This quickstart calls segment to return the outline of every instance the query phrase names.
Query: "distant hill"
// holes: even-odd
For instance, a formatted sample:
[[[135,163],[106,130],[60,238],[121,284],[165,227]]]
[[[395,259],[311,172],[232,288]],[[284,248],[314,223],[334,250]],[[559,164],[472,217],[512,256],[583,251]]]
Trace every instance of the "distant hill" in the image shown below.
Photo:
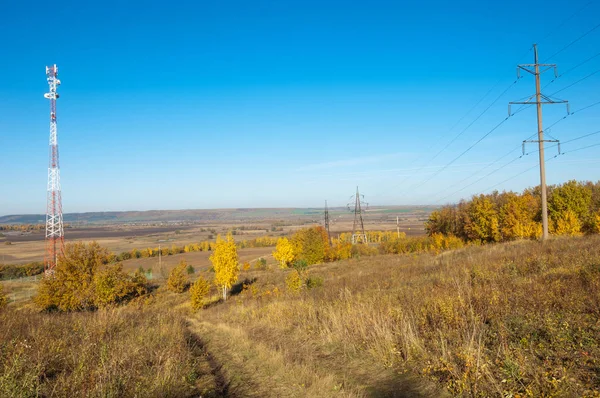
[[[247,220],[305,218],[321,217],[323,209],[317,208],[237,208],[239,209],[171,210],[129,211],[105,212],[70,213],[64,214],[64,222],[72,224],[102,224],[125,223],[152,223],[175,222],[197,222],[214,220],[235,222]],[[415,213],[428,214],[435,208],[430,206],[387,206],[369,208],[369,213],[384,213],[388,215],[395,213],[402,215],[409,213]],[[25,214],[23,215],[12,215],[0,216],[0,224],[39,224],[45,222],[45,214]],[[347,208],[330,208],[330,212],[347,213]]]

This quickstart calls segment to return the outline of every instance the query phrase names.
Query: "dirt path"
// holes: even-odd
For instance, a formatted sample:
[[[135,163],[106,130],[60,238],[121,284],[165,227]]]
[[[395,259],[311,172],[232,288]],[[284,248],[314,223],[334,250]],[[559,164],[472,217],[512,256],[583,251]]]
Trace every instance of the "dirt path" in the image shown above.
[[[291,397],[309,397],[313,398],[340,397],[414,397],[438,396],[413,386],[418,385],[407,377],[380,370],[378,375],[372,375],[377,370],[369,368],[365,363],[346,363],[343,358],[337,358],[337,366],[327,366],[327,360],[307,363],[301,360],[293,360],[280,349],[274,349],[268,345],[249,338],[243,329],[220,323],[213,323],[192,316],[189,320],[189,329],[198,345],[204,350],[205,356],[211,368],[210,373],[214,379],[214,390],[217,395],[203,395],[203,397],[213,396],[237,398],[246,397],[282,398]]]
[[[365,396],[357,392],[345,391],[333,375],[316,373],[310,366],[303,366],[286,361],[281,353],[270,349],[265,345],[250,341],[242,330],[222,324],[213,324],[193,318],[190,321],[190,331],[196,336],[197,342],[205,348],[215,382],[222,397],[231,397],[235,398],[248,397],[316,397],[358,397]]]

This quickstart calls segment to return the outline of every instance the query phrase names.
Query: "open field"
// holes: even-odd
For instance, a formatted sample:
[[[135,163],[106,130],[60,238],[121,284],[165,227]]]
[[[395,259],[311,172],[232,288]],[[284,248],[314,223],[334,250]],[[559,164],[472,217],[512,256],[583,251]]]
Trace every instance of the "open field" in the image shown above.
[[[308,225],[322,224],[322,209],[246,209],[242,210],[215,210],[219,216],[207,221],[189,222],[185,223],[167,222],[151,225],[142,223],[94,224],[83,226],[74,226],[65,230],[65,241],[96,241],[101,245],[116,253],[151,247],[178,245],[182,246],[190,243],[216,239],[216,234],[225,234],[229,231],[236,229],[235,240],[250,239],[265,235],[278,236],[288,235]],[[364,214],[365,230],[396,230],[396,216],[400,218],[400,231],[410,236],[424,235],[423,223],[433,208],[388,207],[371,209]],[[45,247],[44,246],[44,232],[25,232],[5,231],[0,236],[0,264],[18,264],[43,260]],[[330,209],[331,233],[334,237],[339,233],[352,231],[354,216],[345,209]],[[165,212],[159,217],[165,217],[171,212]],[[265,219],[259,217],[267,215]]]
[[[20,384],[53,397],[67,391],[72,395],[102,396],[111,391],[121,391],[121,396],[134,396],[138,385],[166,396],[190,396],[237,397],[331,397],[550,396],[597,397],[600,393],[600,268],[600,235],[575,238],[555,238],[544,244],[532,240],[471,247],[435,254],[380,255],[311,266],[303,277],[318,281],[296,293],[287,289],[286,279],[293,270],[282,270],[273,264],[265,270],[243,270],[229,300],[222,302],[215,290],[207,308],[192,313],[187,294],[166,293],[163,286],[130,304],[109,310],[75,314],[37,314],[26,300],[11,304],[2,314],[0,337],[0,396]],[[68,344],[73,338],[87,342],[83,363],[77,362]],[[41,338],[41,331],[50,326],[54,332],[49,341],[54,350],[48,351],[48,337]],[[152,372],[175,360],[180,366]],[[66,331],[65,324],[78,325],[75,334]],[[194,277],[201,274],[210,279],[212,274],[199,269]],[[259,254],[259,249],[243,254],[251,257]],[[28,360],[40,365],[25,367]],[[100,357],[106,366],[96,367]],[[151,336],[169,336],[167,340]]]

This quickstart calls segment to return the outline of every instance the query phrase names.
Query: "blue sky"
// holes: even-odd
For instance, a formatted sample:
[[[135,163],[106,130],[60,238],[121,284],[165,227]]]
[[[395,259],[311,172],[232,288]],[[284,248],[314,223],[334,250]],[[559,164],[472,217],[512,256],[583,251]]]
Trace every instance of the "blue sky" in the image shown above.
[[[537,130],[534,107],[514,116],[442,172],[438,172],[507,116],[507,103],[534,93],[533,76],[524,76],[501,96],[515,79],[516,64],[533,62],[531,44],[537,41],[542,61],[600,24],[600,4],[584,0],[571,2],[532,2],[430,1],[407,3],[394,1],[348,2],[337,1],[99,2],[5,2],[0,19],[0,76],[0,163],[4,177],[0,199],[0,214],[44,213],[48,152],[49,104],[42,96],[47,90],[44,66],[57,63],[62,83],[57,108],[64,212],[199,208],[321,206],[326,198],[332,206],[344,205],[358,184],[370,204],[444,204],[492,188],[519,190],[539,183],[537,169],[498,184],[537,164],[537,154],[532,153],[467,188],[463,188],[519,155],[520,148],[493,165]],[[554,126],[549,133],[564,141],[600,130],[600,106],[577,110],[600,100],[600,72],[600,56],[579,64],[600,52],[600,27],[547,61],[559,64],[559,73],[577,67],[543,89],[547,95],[586,78],[556,95],[569,100],[574,114]],[[597,180],[600,171],[599,146],[570,153],[574,149],[600,142],[600,134],[563,145],[564,154],[547,163],[548,184],[569,180]],[[566,115],[563,105],[545,106],[544,119],[546,127]],[[548,84],[554,75],[545,73],[542,85]],[[437,158],[433,156],[462,132]]]

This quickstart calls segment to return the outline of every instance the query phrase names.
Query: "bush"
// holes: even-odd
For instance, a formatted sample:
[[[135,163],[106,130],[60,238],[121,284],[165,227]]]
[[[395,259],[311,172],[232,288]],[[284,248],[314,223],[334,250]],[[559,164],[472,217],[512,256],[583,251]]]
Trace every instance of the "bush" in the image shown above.
[[[44,264],[41,262],[33,262],[23,265],[0,265],[0,280],[4,280],[13,279],[30,276],[36,275],[40,274],[44,272]]]
[[[167,289],[176,293],[182,293],[188,288],[189,284],[189,278],[186,270],[188,266],[185,260],[181,260],[178,266],[171,270],[167,282]]]
[[[310,289],[321,287],[323,286],[323,278],[319,277],[310,277],[306,279],[306,286],[309,290]]]
[[[195,269],[194,268],[191,264],[187,266],[186,271],[188,275],[191,275],[195,273]]]
[[[262,257],[258,259],[255,264],[255,269],[260,270],[265,270],[266,268],[267,261],[263,258]]]
[[[133,277],[122,271],[122,264],[118,264],[108,265],[94,276],[95,300],[94,300],[96,307],[100,308],[119,303],[129,298],[142,295],[147,293],[147,280],[143,272],[137,271]]]
[[[286,282],[287,290],[293,293],[299,293],[302,289],[304,285],[304,280],[301,273],[296,268],[294,271],[290,272],[286,278]]]
[[[100,247],[98,243],[94,242],[89,244],[77,243],[66,245],[63,254],[59,256],[56,266],[52,275],[43,278],[38,288],[38,295],[33,299],[37,305],[46,310],[74,311],[95,309],[95,301],[94,276],[99,268],[108,263],[110,254],[107,249]]]
[[[354,246],[353,244],[351,251],[353,259],[354,257],[359,258],[362,256],[370,256],[377,255],[378,251],[376,247],[369,246],[368,244],[355,244]]]
[[[52,274],[43,278],[38,287],[38,294],[34,298],[34,302],[44,310],[74,311],[93,310],[97,308],[119,303],[123,301],[147,293],[147,281],[143,274],[137,272],[133,277],[124,272],[120,263],[108,265],[111,253],[94,242],[89,244],[79,243],[66,245],[64,254],[60,256]]]
[[[190,288],[190,294],[191,306],[193,310],[198,310],[204,307],[206,302],[206,298],[210,291],[211,285],[204,277],[200,276],[192,285]]]
[[[307,261],[303,259],[298,259],[300,260],[296,260],[293,264],[293,268],[299,272],[301,272],[307,268],[308,266],[308,265]]]

